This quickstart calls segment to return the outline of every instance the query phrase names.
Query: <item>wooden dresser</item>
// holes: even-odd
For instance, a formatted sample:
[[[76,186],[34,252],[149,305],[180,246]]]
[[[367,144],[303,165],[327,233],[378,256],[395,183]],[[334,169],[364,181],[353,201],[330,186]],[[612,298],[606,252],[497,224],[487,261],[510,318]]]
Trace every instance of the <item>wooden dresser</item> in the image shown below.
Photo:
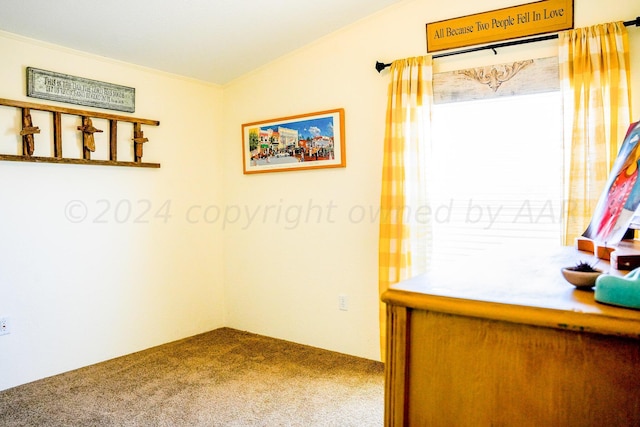
[[[555,254],[496,258],[470,266],[462,265],[444,267],[396,285],[381,296],[387,307],[387,352],[385,396],[385,426],[469,427],[500,426],[578,426],[640,426],[640,311],[610,306],[595,302],[593,291],[577,290],[562,277],[560,267],[575,265],[579,260],[596,261],[591,254],[565,247]],[[617,275],[627,274],[610,268],[608,262],[600,261],[596,266]]]

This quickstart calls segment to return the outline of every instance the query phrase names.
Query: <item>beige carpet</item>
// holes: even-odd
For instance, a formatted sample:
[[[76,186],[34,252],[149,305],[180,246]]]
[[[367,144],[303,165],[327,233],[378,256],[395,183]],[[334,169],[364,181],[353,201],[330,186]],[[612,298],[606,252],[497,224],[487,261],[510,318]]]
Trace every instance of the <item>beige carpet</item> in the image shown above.
[[[222,327],[217,330],[0,392],[0,426],[349,426],[383,426],[383,367],[381,363]]]

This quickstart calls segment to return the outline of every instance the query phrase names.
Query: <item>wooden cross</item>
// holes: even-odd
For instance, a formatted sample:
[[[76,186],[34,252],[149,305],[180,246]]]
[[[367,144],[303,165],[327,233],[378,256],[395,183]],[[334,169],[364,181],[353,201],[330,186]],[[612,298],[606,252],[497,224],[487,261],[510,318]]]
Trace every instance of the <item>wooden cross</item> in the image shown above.
[[[23,155],[32,156],[34,152],[35,145],[34,138],[34,134],[40,133],[40,128],[32,126],[32,120],[29,108],[23,108],[22,111],[23,127],[20,133],[22,137],[23,143]]]
[[[103,132],[102,130],[98,129],[93,126],[91,118],[83,117],[83,125],[76,128],[83,132],[83,159],[90,159],[90,153],[95,151],[95,139],[93,134],[97,132]]]
[[[148,142],[148,138],[145,138],[142,130],[141,129],[141,123],[134,123],[134,137],[133,139],[134,143],[135,161],[140,163],[142,158],[143,152],[143,143]]]

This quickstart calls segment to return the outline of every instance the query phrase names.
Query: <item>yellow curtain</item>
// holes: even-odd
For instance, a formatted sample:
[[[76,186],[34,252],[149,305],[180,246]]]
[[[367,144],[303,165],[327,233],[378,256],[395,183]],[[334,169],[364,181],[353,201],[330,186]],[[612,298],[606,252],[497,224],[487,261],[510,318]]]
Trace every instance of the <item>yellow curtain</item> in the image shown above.
[[[429,243],[430,225],[428,219],[427,191],[426,187],[430,146],[430,119],[433,94],[432,83],[432,56],[423,56],[394,61],[390,67],[391,81],[389,86],[383,162],[380,219],[379,254],[379,287],[380,295],[393,284],[426,271]],[[381,356],[385,360],[386,320],[386,306],[380,303]]]
[[[626,29],[621,21],[561,32],[559,36],[559,56],[561,87],[564,106],[565,174],[564,245],[574,245],[576,237],[580,236],[588,226],[599,197],[605,186],[608,175],[631,120],[630,109],[630,92],[629,49]]]

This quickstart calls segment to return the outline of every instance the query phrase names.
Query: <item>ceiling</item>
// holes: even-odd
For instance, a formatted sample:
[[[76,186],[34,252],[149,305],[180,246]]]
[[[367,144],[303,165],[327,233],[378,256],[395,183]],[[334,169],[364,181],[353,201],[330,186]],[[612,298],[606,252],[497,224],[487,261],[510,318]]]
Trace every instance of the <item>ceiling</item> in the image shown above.
[[[0,0],[0,30],[90,53],[217,84],[224,84],[279,57],[395,3],[401,0]]]

